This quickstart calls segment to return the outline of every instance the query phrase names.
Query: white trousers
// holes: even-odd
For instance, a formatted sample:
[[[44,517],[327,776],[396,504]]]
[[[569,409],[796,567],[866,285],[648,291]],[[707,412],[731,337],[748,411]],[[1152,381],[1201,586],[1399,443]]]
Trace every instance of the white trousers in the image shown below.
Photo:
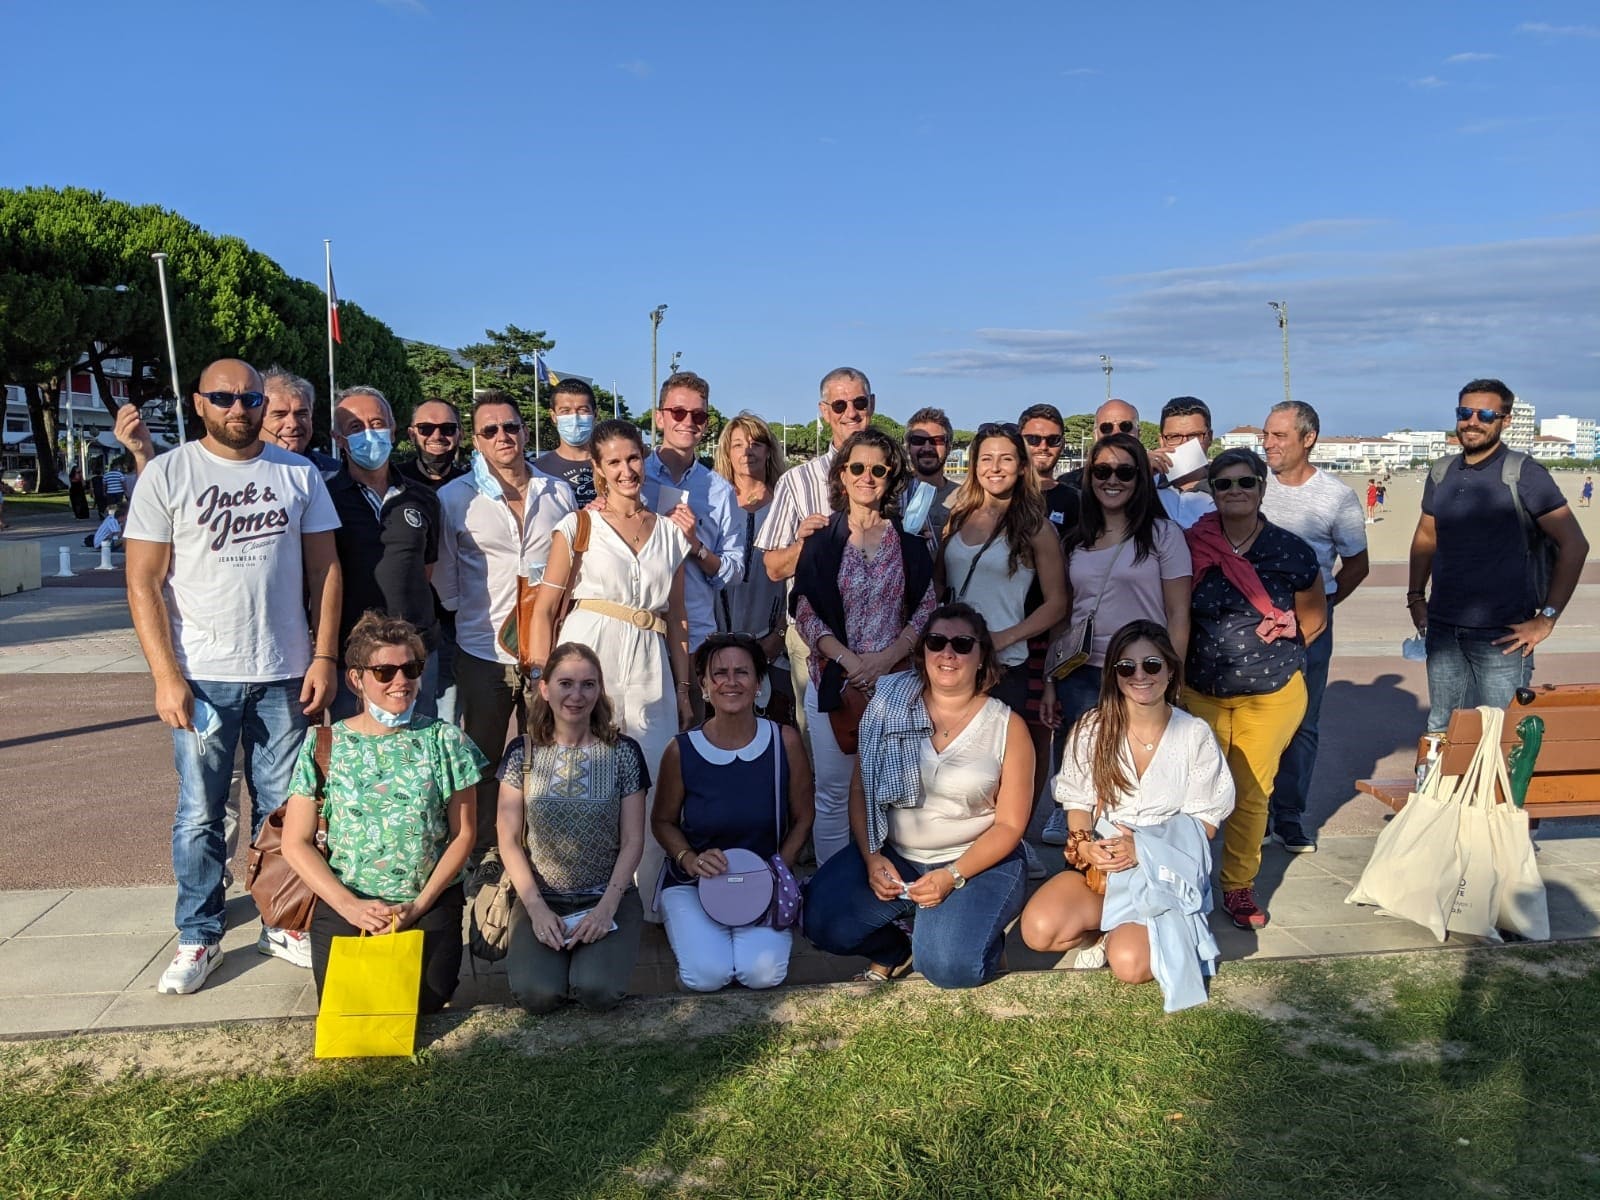
[[[857,756],[844,754],[839,748],[829,716],[816,710],[816,688],[810,688],[805,697],[813,754],[815,819],[812,834],[816,858],[819,867],[835,854],[847,847],[850,839],[848,808],[849,791]]]
[[[778,931],[763,925],[727,927],[707,916],[699,900],[697,886],[668,886],[660,892],[659,902],[669,943],[677,960],[678,978],[685,989],[698,992],[715,992],[736,980],[750,989],[772,988],[785,981],[792,947],[792,931]]]

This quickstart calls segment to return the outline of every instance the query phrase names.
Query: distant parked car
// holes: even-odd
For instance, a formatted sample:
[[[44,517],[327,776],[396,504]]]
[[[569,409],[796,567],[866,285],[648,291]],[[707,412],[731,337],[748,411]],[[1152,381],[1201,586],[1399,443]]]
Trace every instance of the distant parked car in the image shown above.
[[[36,490],[37,484],[37,472],[33,469],[8,470],[0,474],[0,486],[12,494],[30,493]]]

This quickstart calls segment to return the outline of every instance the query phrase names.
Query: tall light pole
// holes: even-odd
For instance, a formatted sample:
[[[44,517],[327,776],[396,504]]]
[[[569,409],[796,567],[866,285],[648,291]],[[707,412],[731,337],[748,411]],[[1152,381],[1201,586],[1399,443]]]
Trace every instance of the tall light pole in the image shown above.
[[[668,306],[661,303],[648,314],[652,324],[652,367],[651,371],[652,383],[649,402],[652,409],[656,406],[658,383],[658,330]],[[655,430],[653,420],[651,426],[651,448],[655,449]]]
[[[1284,395],[1285,401],[1291,401],[1289,330],[1288,304],[1286,300],[1268,302],[1270,308],[1275,311],[1278,324],[1282,332]]]
[[[165,267],[167,258],[166,252],[153,252],[151,256],[157,267],[167,346],[169,366],[174,399],[174,414],[178,444],[182,445],[186,441],[182,393],[181,393]]]
[[[1112,400],[1112,389],[1111,378],[1113,370],[1113,364],[1111,358],[1105,354],[1100,354],[1099,357],[1106,380],[1106,397],[1107,401]]]

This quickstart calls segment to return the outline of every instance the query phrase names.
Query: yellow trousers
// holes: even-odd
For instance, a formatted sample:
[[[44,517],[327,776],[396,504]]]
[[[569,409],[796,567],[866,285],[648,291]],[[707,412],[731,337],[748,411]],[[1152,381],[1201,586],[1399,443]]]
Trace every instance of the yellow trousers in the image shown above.
[[[1307,706],[1307,693],[1302,673],[1297,672],[1281,689],[1267,694],[1222,698],[1183,689],[1186,708],[1210,726],[1226,758],[1236,789],[1235,809],[1224,824],[1221,886],[1224,892],[1252,886],[1260,867],[1262,841],[1267,829],[1269,801],[1281,757],[1299,727]]]

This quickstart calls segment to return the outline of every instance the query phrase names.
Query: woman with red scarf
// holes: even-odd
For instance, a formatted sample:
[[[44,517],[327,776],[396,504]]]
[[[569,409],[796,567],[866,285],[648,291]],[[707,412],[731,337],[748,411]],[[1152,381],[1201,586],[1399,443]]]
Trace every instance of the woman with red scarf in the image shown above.
[[[1194,570],[1191,630],[1185,669],[1185,707],[1210,725],[1225,754],[1236,787],[1236,806],[1225,827],[1221,876],[1222,904],[1237,927],[1251,931],[1266,926],[1267,916],[1253,892],[1267,823],[1270,793],[1280,759],[1304,716],[1307,698],[1304,680],[1305,645],[1324,632],[1327,622],[1326,600],[1315,553],[1301,538],[1265,520],[1259,512],[1268,468],[1248,449],[1230,449],[1211,461],[1207,473],[1217,507],[1186,532]]]

